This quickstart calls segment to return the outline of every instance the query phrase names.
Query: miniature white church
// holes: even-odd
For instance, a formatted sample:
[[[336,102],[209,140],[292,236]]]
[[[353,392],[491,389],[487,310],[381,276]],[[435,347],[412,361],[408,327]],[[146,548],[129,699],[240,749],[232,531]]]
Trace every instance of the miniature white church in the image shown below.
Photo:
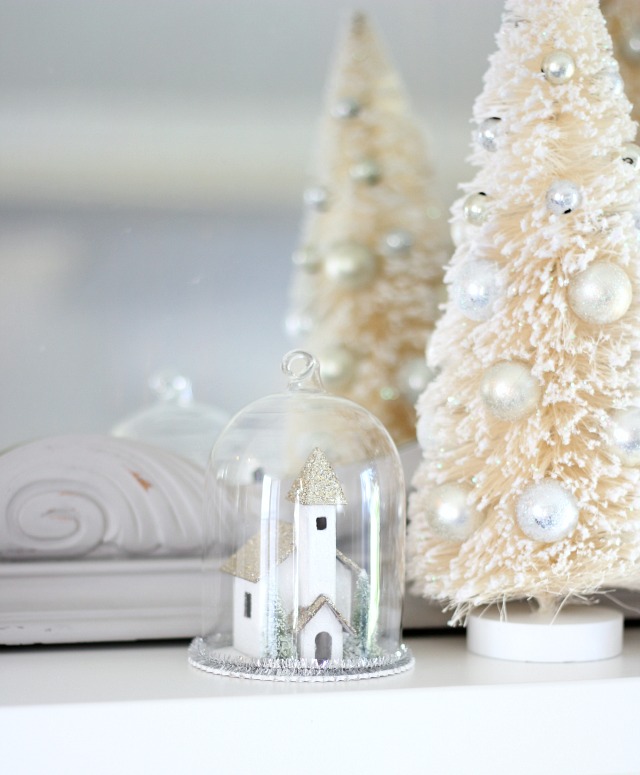
[[[270,617],[276,616],[276,598],[278,609],[284,614],[296,647],[298,658],[323,662],[343,659],[344,632],[355,635],[349,620],[352,607],[354,578],[361,572],[359,566],[337,550],[336,539],[337,506],[347,504],[342,487],[332,467],[322,451],[315,447],[288,493],[288,500],[294,504],[293,522],[263,520],[263,530],[255,535],[224,563],[221,570],[234,576],[233,601],[233,644],[235,649],[248,656],[259,658],[267,655],[265,650]]]

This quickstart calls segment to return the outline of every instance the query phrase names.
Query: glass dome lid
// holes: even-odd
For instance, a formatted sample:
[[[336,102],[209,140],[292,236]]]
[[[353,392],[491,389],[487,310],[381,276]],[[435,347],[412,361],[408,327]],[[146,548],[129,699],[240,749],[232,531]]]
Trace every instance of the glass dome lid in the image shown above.
[[[351,401],[325,393],[320,379],[318,362],[308,353],[293,350],[283,359],[283,370],[289,381],[286,392],[259,399],[237,414],[221,433],[211,453],[206,475],[205,519],[207,528],[202,636],[192,642],[188,655],[192,665],[213,673],[275,680],[334,680],[379,676],[407,669],[414,663],[410,652],[400,643],[404,573],[405,491],[401,464],[395,445],[384,427],[371,413]]]

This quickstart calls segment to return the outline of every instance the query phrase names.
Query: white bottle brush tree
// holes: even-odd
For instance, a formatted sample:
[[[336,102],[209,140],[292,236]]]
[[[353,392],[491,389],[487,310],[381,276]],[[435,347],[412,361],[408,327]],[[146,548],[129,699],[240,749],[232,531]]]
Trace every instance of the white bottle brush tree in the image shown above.
[[[431,375],[424,361],[425,343],[437,317],[441,296],[445,235],[443,215],[431,191],[433,184],[421,131],[410,113],[404,90],[367,18],[359,12],[351,17],[330,78],[326,115],[323,119],[315,173],[315,184],[304,193],[307,210],[300,248],[293,256],[294,272],[288,328],[300,344],[319,358],[323,379],[328,389],[362,404],[379,417],[399,444],[415,438],[415,402]]]
[[[447,269],[450,299],[428,348],[428,366],[441,372],[420,397],[418,435],[424,454],[410,508],[409,573],[415,592],[447,602],[457,623],[474,607],[519,598],[536,599],[547,611],[572,596],[640,584],[640,411],[638,407],[640,328],[638,305],[640,176],[635,131],[598,0],[508,0],[498,40],[473,117],[478,124],[471,160],[480,169],[453,208],[454,224],[464,236]]]
[[[614,53],[620,64],[620,72],[624,81],[625,91],[633,105],[632,116],[636,121],[640,121],[640,3],[636,0],[602,0],[602,10],[607,21],[608,27],[613,39]]]

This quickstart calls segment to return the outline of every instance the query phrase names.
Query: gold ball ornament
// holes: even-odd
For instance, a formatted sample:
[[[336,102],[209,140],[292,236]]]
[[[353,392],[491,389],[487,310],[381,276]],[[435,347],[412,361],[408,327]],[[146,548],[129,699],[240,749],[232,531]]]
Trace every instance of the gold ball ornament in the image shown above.
[[[365,245],[352,241],[345,241],[334,244],[326,254],[324,262],[324,270],[328,277],[333,281],[344,288],[355,289],[363,287],[369,284],[375,276],[377,268],[376,256]]]
[[[583,321],[593,324],[607,324],[619,320],[628,310],[632,300],[632,286],[628,276],[622,268],[615,264],[607,262],[595,262],[570,280],[568,291],[569,305],[573,312]]]
[[[529,367],[522,362],[505,360],[499,362],[488,368],[483,377],[481,384],[481,395],[485,405],[492,414],[500,420],[511,421],[523,418],[532,412],[537,408],[541,392],[540,386],[531,373]]]

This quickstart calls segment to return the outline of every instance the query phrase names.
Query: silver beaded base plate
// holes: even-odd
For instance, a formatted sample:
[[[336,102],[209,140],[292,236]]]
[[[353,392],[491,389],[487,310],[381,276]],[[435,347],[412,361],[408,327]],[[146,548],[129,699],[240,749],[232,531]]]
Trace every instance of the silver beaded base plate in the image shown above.
[[[379,677],[397,674],[411,669],[414,665],[414,658],[410,650],[402,643],[394,652],[386,653],[379,657],[322,662],[293,659],[266,658],[256,659],[247,657],[228,647],[220,647],[204,638],[198,637],[193,640],[188,651],[188,661],[192,666],[213,674],[242,678],[277,681],[312,682],[356,680]]]

